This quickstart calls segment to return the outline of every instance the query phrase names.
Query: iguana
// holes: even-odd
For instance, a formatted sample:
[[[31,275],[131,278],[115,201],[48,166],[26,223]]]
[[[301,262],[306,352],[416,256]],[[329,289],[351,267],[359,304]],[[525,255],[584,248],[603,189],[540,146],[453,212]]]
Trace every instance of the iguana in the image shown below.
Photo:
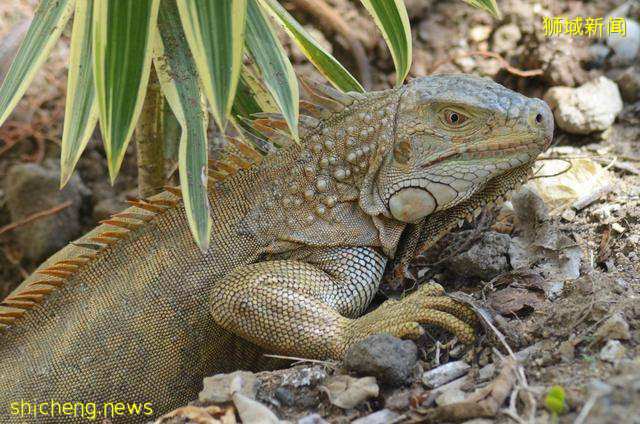
[[[418,246],[430,245],[483,205],[496,201],[526,179],[536,156],[551,143],[554,119],[544,101],[525,97],[489,80],[463,75],[442,75],[419,78],[400,88],[363,94],[341,92],[319,84],[308,83],[311,102],[301,102],[300,144],[292,143],[264,156],[251,143],[232,138],[224,154],[212,163],[209,197],[214,225],[209,249],[203,254],[192,240],[179,190],[170,187],[159,195],[138,202],[55,254],[1,303],[0,310],[0,422],[84,422],[86,418],[38,415],[37,419],[17,417],[9,405],[21,401],[152,403],[154,416],[195,398],[204,376],[237,369],[257,369],[272,365],[262,354],[267,352],[306,358],[340,359],[350,345],[374,333],[387,332],[406,339],[420,336],[423,323],[442,326],[466,343],[474,339],[472,310],[445,296],[438,285],[427,285],[401,300],[390,300],[361,317],[376,292],[387,263],[394,257],[409,258]],[[251,124],[276,144],[284,144],[286,124],[277,114],[259,115]],[[128,415],[114,418],[115,423],[148,421],[150,416]],[[401,236],[407,243],[396,253]]]

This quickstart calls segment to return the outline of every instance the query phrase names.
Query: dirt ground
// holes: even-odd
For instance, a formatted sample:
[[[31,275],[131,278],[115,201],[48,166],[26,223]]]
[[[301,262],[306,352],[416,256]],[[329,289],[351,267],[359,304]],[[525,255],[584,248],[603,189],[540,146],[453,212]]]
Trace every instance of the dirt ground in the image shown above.
[[[439,73],[460,72],[488,77],[526,95],[542,98],[553,86],[578,87],[603,75],[617,84],[623,98],[623,108],[608,128],[583,134],[556,129],[553,146],[536,165],[533,179],[507,203],[490,207],[415,260],[402,287],[384,285],[375,303],[411,291],[417,283],[435,281],[474,306],[487,319],[474,346],[463,346],[433,329],[418,341],[419,360],[410,383],[398,388],[379,383],[378,391],[351,407],[340,407],[331,388],[336,377],[348,373],[341,364],[305,362],[285,370],[256,374],[260,385],[255,398],[285,421],[347,423],[362,417],[360,423],[464,421],[478,423],[527,422],[640,423],[640,99],[623,80],[625,71],[639,80],[640,60],[625,62],[604,47],[603,37],[543,37],[543,17],[605,17],[624,1],[497,1],[504,16],[498,20],[459,1],[406,0],[412,25],[414,59],[409,78]],[[3,185],[11,167],[19,163],[45,163],[58,157],[63,108],[68,39],[64,39],[8,123],[0,131],[0,298],[4,297],[44,258],[21,249],[15,230],[1,230],[11,224],[7,202],[8,188]],[[331,0],[333,15],[303,6],[305,1],[289,0],[282,3],[331,49],[353,73],[370,81],[370,89],[390,88],[395,78],[390,54],[366,12],[355,1]],[[78,165],[78,191],[81,201],[75,237],[95,226],[98,220],[124,206],[124,199],[136,197],[135,146],[130,147],[116,185],[110,187],[101,143],[97,132]],[[12,31],[29,13],[34,2],[16,1],[0,5],[0,55]],[[206,422],[199,414],[221,417],[229,406],[196,401],[191,412],[180,411],[162,422]],[[431,388],[423,373],[451,361],[460,361],[469,367],[450,382]],[[290,42],[286,42],[298,74],[320,78]],[[565,394],[555,415],[552,386],[560,386]],[[640,22],[640,3],[631,1],[627,17]],[[34,226],[28,237],[54,237],[58,234],[39,234]],[[355,43],[361,46],[365,61],[351,51]],[[0,56],[0,78],[8,65]]]

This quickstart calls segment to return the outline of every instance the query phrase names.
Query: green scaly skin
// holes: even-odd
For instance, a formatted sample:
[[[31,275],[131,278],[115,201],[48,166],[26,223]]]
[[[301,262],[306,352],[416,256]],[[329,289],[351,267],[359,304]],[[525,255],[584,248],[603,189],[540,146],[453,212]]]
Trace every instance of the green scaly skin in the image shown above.
[[[420,336],[423,323],[441,325],[465,341],[473,340],[473,314],[466,307],[444,296],[440,287],[426,286],[402,300],[389,302],[361,317],[378,287],[388,261],[396,256],[403,265],[418,247],[430,245],[476,209],[503,196],[526,178],[535,157],[548,146],[554,128],[551,113],[542,101],[525,97],[490,81],[459,75],[424,77],[398,89],[361,95],[320,91],[334,100],[319,99],[318,118],[303,118],[302,145],[292,145],[266,157],[259,164],[211,185],[209,194],[214,225],[209,251],[202,255],[192,240],[181,200],[169,191],[156,196],[145,206],[134,207],[54,255],[1,304],[0,317],[0,423],[29,422],[12,414],[10,404],[21,399],[63,402],[107,402],[152,403],[154,417],[195,398],[205,376],[237,369],[259,369],[275,365],[263,357],[264,352],[319,359],[340,359],[350,345],[380,331],[407,338]],[[84,418],[39,416],[37,422],[84,422]],[[144,422],[152,417],[139,415],[117,417],[117,423]],[[95,252],[84,244],[97,241],[108,245]],[[395,255],[403,231],[406,242]]]

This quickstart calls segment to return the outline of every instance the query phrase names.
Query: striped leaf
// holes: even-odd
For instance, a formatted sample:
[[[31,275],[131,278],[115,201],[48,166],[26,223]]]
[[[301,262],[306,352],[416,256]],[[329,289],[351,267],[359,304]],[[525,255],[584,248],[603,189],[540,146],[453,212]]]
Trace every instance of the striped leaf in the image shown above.
[[[364,92],[364,89],[358,81],[299,24],[279,3],[277,0],[260,0],[264,10],[268,11],[276,20],[296,43],[307,58],[331,84],[343,91],[351,91]]]
[[[66,184],[71,176],[76,164],[87,144],[97,123],[98,113],[94,84],[92,65],[92,36],[93,0],[84,0],[76,2],[76,10],[74,15],[69,62],[69,69],[65,110],[60,164],[61,168],[60,183],[61,189]]]
[[[298,85],[293,68],[281,45],[276,36],[255,0],[250,0],[247,9],[247,24],[246,45],[262,74],[265,85],[275,100],[285,119],[294,138],[298,140],[298,115],[299,93]]]
[[[159,36],[155,37],[154,50],[154,63],[165,97],[182,129],[179,144],[178,163],[181,186],[189,227],[198,246],[204,253],[208,248],[212,225],[207,194],[207,132],[208,115],[200,87],[195,63],[180,23],[178,8],[175,0],[162,0],[158,21]]]
[[[402,0],[361,0],[361,2],[373,17],[376,24],[380,30],[391,52],[396,71],[396,85],[401,85],[405,79],[410,69],[412,58],[412,41],[410,29],[410,25],[406,8]]]
[[[485,10],[491,14],[495,17],[499,19],[501,18],[501,14],[498,7],[496,0],[463,0],[467,3],[475,7],[480,9]]]
[[[39,5],[35,12],[32,22],[19,48],[0,89],[0,126],[4,123],[19,101],[24,94],[27,88],[48,56],[58,39],[74,9],[74,0],[41,0]]]
[[[106,152],[111,182],[115,180],[142,108],[149,75],[152,53],[151,43],[156,24],[159,0],[94,0],[93,27],[93,67],[101,129]]]
[[[220,128],[225,129],[226,120],[231,110],[238,82],[242,60],[247,4],[247,0],[181,0],[177,3],[184,32],[191,51],[207,97],[212,108],[214,117]]]

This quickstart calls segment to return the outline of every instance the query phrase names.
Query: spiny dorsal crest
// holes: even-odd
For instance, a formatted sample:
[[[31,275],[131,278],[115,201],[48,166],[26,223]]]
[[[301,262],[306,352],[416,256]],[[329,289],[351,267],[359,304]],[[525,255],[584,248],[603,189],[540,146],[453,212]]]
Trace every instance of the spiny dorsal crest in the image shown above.
[[[166,186],[164,192],[148,199],[143,199],[127,202],[133,207],[100,222],[104,228],[98,235],[89,236],[71,243],[85,251],[75,257],[58,260],[52,265],[36,271],[38,278],[12,293],[0,303],[0,331],[8,328],[28,311],[44,301],[45,297],[69,281],[78,270],[118,243],[128,239],[131,234],[165,211],[178,205],[182,199],[179,187]],[[243,131],[239,137],[226,137],[227,143],[218,158],[209,160],[208,178],[212,182],[220,182],[242,171],[259,165],[265,156],[281,148],[292,145],[293,141],[284,117],[278,113],[261,113],[243,121],[257,133]],[[300,101],[299,133],[302,138],[319,126],[321,122],[342,111],[348,106],[365,96],[358,93],[342,93],[330,87],[312,81],[300,80],[311,101],[304,100]]]

